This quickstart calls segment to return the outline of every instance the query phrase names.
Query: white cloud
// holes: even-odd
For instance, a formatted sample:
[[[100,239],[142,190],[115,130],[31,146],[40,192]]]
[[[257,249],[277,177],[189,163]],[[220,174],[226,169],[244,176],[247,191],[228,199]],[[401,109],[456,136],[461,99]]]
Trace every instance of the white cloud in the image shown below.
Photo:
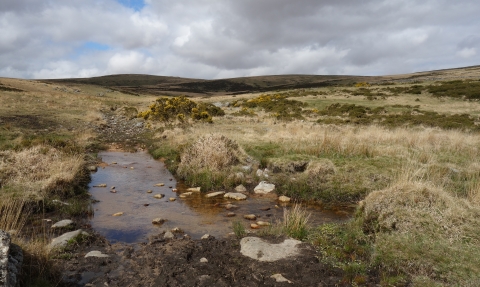
[[[145,5],[139,12],[128,8],[113,0],[90,0],[76,1],[54,0],[44,1],[22,0],[10,1],[0,0],[0,76],[32,78],[43,77],[81,77],[117,73],[145,73],[202,78],[212,78],[284,73],[319,74],[364,74],[369,75],[418,71],[427,68],[431,69],[480,64],[480,37],[477,30],[480,25],[480,3],[464,0],[453,2],[442,0],[413,1],[373,0],[362,1],[304,0],[293,2],[289,0],[225,0],[221,1],[207,0],[188,1],[146,0]],[[86,42],[98,42],[111,48],[107,51],[78,51]]]
[[[465,48],[457,52],[457,55],[463,58],[470,58],[476,55],[476,48]]]

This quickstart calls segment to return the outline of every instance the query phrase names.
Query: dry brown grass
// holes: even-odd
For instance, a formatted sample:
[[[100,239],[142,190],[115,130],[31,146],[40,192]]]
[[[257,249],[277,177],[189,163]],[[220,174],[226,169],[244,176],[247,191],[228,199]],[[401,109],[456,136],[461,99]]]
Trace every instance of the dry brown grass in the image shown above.
[[[3,190],[5,193],[10,192],[18,196],[39,199],[43,198],[48,192],[57,191],[61,191],[64,186],[74,182],[76,177],[81,173],[84,163],[83,157],[79,155],[66,154],[54,148],[40,145],[29,148],[18,152],[14,151],[4,151],[0,152],[0,173],[4,179],[3,186],[8,187]]]
[[[192,174],[204,171],[217,172],[230,169],[234,165],[244,161],[246,156],[245,152],[239,147],[237,143],[220,134],[208,134],[201,137],[192,144],[192,145],[185,149],[181,155],[181,160],[177,172],[181,177],[187,177]]]

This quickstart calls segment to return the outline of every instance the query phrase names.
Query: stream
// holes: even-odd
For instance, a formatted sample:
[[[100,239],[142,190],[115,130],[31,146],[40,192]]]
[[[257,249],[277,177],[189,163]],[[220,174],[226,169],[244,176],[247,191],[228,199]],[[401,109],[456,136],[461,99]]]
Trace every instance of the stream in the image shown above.
[[[242,218],[247,214],[255,214],[259,220],[273,223],[283,218],[283,208],[289,208],[290,204],[279,204],[274,196],[257,196],[249,193],[247,200],[240,201],[225,199],[221,196],[213,198],[206,198],[204,193],[195,192],[186,198],[178,197],[189,188],[177,181],[166,168],[163,162],[155,160],[147,153],[143,152],[131,153],[109,151],[98,153],[103,162],[96,173],[91,174],[92,180],[89,185],[89,191],[96,202],[93,204],[94,214],[90,220],[93,228],[111,242],[123,242],[127,243],[146,242],[149,236],[178,227],[194,239],[198,239],[206,233],[221,238],[233,231],[232,222],[241,220],[247,228],[253,222]],[[311,213],[309,224],[318,225],[323,223],[343,221],[349,218],[351,212],[326,210],[316,206],[306,206],[307,211]],[[167,219],[162,225],[151,224],[154,218]],[[239,207],[234,210],[226,210],[225,205],[229,202]],[[227,213],[233,211],[237,215],[233,217],[226,217]],[[165,194],[162,199],[154,198],[155,194]],[[119,216],[112,216],[117,213],[124,213]],[[106,187],[97,187],[101,185],[106,185]],[[170,202],[169,198],[176,198]],[[165,186],[159,186],[162,182]]]

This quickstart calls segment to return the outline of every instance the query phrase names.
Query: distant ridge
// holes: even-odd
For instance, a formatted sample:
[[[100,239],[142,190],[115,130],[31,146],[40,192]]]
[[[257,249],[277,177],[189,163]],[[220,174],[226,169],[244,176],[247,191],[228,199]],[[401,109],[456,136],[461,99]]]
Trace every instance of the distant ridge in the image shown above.
[[[330,86],[349,85],[359,82],[368,82],[372,83],[393,82],[432,81],[462,79],[480,79],[480,65],[467,67],[447,69],[399,75],[375,76],[331,75],[276,75],[245,77],[211,80],[136,74],[127,74],[111,75],[87,78],[41,80],[47,82],[67,84],[84,84],[97,85],[129,93],[138,94],[169,95],[175,95],[182,94],[192,96],[225,95],[233,95],[247,93],[265,92],[279,90],[326,87]]]

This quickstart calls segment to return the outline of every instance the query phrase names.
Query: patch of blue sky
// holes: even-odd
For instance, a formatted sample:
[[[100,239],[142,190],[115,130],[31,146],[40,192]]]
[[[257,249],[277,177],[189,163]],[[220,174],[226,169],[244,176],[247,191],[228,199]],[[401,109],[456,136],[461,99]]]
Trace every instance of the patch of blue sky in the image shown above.
[[[74,49],[73,53],[71,53],[70,58],[74,59],[79,57],[80,56],[88,54],[94,52],[111,50],[112,48],[111,46],[104,44],[99,43],[97,42],[89,41],[87,42],[86,42]]]
[[[145,4],[144,0],[117,0],[117,2],[118,2],[124,6],[132,9],[136,11],[138,11],[142,10],[145,6]]]

